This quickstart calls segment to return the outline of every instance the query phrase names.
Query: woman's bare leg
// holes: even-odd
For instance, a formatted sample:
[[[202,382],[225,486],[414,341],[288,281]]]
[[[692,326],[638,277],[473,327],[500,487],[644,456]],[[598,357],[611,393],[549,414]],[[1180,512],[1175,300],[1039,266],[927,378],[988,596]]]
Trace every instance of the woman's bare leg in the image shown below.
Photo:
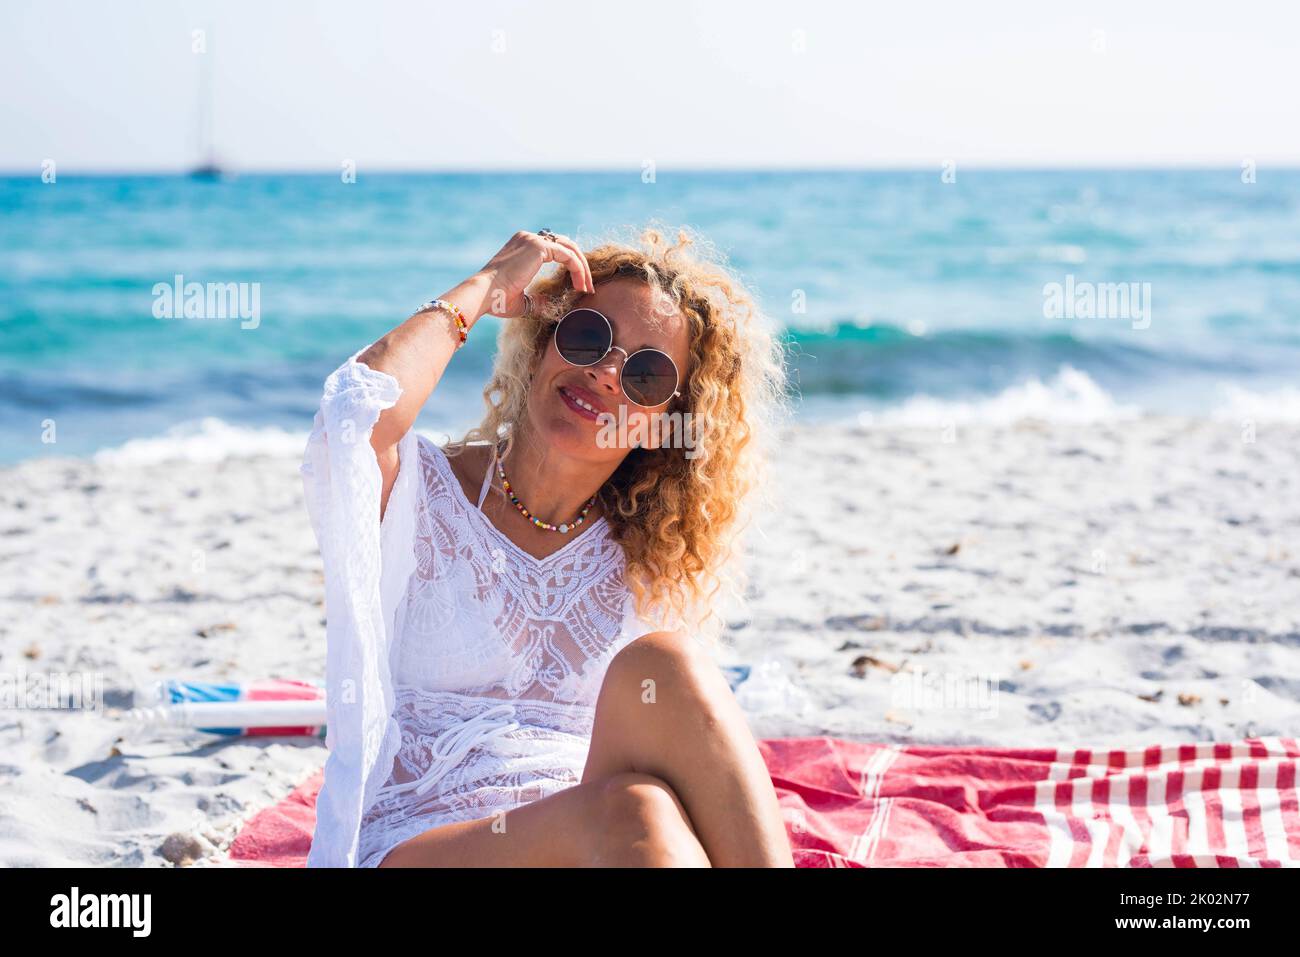
[[[664,781],[645,774],[623,773],[581,783],[498,816],[435,827],[400,844],[386,855],[380,867],[440,867],[709,866],[709,862],[694,834],[682,805]]]
[[[666,782],[684,807],[694,831],[713,866],[793,866],[792,852],[771,778],[741,710],[716,663],[694,640],[678,632],[655,632],[632,641],[611,661],[598,699],[591,746],[582,781],[596,781],[625,772],[645,773]]]

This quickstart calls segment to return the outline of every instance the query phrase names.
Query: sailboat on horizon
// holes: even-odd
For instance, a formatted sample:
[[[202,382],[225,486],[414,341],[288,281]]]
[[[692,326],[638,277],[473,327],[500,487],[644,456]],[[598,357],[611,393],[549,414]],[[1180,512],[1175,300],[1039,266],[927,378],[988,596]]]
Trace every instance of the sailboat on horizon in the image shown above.
[[[215,150],[213,132],[213,103],[212,54],[211,50],[206,50],[201,54],[199,78],[198,115],[197,131],[200,161],[188,171],[190,178],[203,181],[219,181],[228,176],[227,171],[222,168],[218,161]]]

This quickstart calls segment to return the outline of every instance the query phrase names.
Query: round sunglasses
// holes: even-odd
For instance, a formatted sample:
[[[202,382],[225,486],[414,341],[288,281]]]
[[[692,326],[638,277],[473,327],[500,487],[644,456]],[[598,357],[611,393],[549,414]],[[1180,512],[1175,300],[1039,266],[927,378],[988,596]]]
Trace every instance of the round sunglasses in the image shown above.
[[[558,322],[554,330],[553,339],[557,352],[571,365],[586,367],[601,362],[613,349],[622,352],[624,357],[620,377],[622,391],[634,404],[646,408],[660,405],[680,395],[678,370],[671,356],[659,349],[647,348],[631,353],[613,344],[613,326],[602,313],[590,308],[578,308],[567,313]]]

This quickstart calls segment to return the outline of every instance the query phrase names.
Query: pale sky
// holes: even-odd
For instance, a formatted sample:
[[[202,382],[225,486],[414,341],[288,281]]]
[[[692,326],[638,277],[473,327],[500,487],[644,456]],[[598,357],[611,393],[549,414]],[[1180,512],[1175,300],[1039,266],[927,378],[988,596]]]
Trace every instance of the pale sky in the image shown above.
[[[1300,164],[1300,3],[1099,2],[1080,5],[1046,2],[929,3],[703,2],[320,2],[138,0],[129,3],[3,1],[0,27],[0,170],[38,174],[43,160],[54,159],[60,172],[184,169],[198,160],[199,63],[208,56],[215,87],[213,128],[219,160],[235,169],[337,171],[346,159],[360,169],[640,168],[785,167],[1100,166]],[[191,51],[196,29],[206,29],[207,54]]]

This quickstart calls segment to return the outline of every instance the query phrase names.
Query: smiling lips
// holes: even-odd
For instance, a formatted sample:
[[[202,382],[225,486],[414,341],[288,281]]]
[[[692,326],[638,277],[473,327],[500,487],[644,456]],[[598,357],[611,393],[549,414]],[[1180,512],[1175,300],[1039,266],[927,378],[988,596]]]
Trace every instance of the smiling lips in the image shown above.
[[[599,414],[607,412],[596,400],[595,396],[586,390],[579,387],[560,386],[558,391],[565,403],[578,414],[593,421],[597,421]]]

